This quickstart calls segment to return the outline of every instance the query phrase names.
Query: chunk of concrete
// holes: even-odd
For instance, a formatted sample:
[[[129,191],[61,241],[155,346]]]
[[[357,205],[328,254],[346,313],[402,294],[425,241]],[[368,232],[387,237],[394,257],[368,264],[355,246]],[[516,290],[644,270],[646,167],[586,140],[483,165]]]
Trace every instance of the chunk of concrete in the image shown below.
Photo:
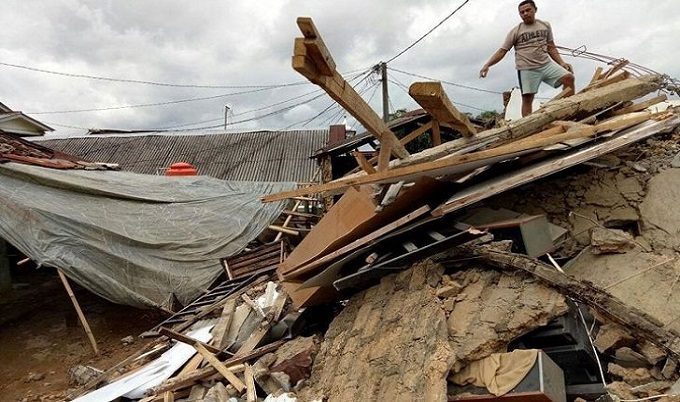
[[[614,363],[608,363],[608,372],[613,376],[620,379],[626,383],[634,387],[652,382],[653,379],[651,374],[648,369],[642,368],[626,368],[621,366]]]
[[[643,340],[638,344],[637,349],[647,360],[650,364],[655,365],[657,364],[666,358],[666,354],[663,349],[650,342],[646,340]]]
[[[595,254],[601,254],[624,253],[634,248],[633,236],[621,230],[615,229],[609,229],[598,227],[594,227],[591,232],[591,251]]]
[[[644,356],[628,347],[623,347],[615,350],[615,363],[623,367],[630,368],[648,367],[648,362]]]
[[[606,353],[613,349],[624,347],[628,346],[628,347],[632,346],[636,343],[636,339],[629,334],[624,328],[615,324],[609,323],[601,326],[595,339],[594,344],[600,353]]]

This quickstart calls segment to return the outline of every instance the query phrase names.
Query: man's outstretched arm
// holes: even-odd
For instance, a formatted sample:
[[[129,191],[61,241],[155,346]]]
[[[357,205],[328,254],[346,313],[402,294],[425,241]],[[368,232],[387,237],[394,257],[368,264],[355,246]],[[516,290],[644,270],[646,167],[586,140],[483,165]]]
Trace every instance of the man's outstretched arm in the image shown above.
[[[558,51],[553,41],[549,41],[547,44],[547,49],[548,53],[552,60],[567,70],[573,73],[572,66],[564,61]]]
[[[507,53],[507,49],[499,48],[491,57],[483,67],[480,71],[480,78],[483,78],[487,76],[489,68],[494,65],[501,61]]]

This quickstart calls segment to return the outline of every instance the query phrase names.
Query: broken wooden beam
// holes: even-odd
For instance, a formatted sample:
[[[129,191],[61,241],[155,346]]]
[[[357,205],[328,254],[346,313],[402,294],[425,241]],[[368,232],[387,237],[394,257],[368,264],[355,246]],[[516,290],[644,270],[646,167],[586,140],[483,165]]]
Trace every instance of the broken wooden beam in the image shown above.
[[[455,129],[465,136],[472,136],[477,132],[476,128],[471,124],[467,116],[458,111],[449,99],[440,82],[415,82],[409,88],[409,95],[422,107],[439,122],[451,124]]]
[[[623,115],[629,113],[641,111],[646,109],[652,106],[667,100],[667,95],[663,94],[649,100],[628,106],[618,110],[613,111],[612,114],[614,116]]]
[[[312,82],[326,91],[329,95],[362,124],[367,131],[381,142],[381,152],[389,152],[398,158],[404,158],[409,155],[405,148],[397,139],[396,135],[391,131],[383,120],[361,97],[352,87],[335,69],[335,64],[330,53],[325,47],[322,40],[311,19],[306,17],[301,17],[296,20],[304,37],[295,40],[292,64],[293,68]]]
[[[176,377],[169,379],[162,384],[154,388],[149,392],[152,394],[161,394],[169,390],[177,390],[191,385],[198,381],[217,373],[217,370],[212,365],[186,374],[180,377]],[[221,363],[226,367],[230,369],[237,365],[244,363],[252,359],[276,350],[287,341],[282,340],[259,348],[243,356],[231,358]]]
[[[631,74],[627,71],[623,71],[618,74],[605,79],[599,80],[591,84],[579,91],[579,94],[585,93],[592,90],[614,84],[625,80],[630,78]]]
[[[224,352],[218,348],[203,342],[197,340],[186,335],[172,330],[162,326],[159,330],[160,334],[188,345],[193,345],[197,343],[202,345],[205,349],[215,354],[220,354]]]
[[[235,387],[238,392],[242,392],[246,389],[246,385],[233,373],[229,369],[227,366],[217,359],[217,357],[205,348],[203,344],[197,342],[192,345],[214,369],[221,374],[231,385]]]
[[[558,120],[567,120],[580,113],[594,112],[622,102],[639,98],[657,90],[661,87],[662,75],[648,75],[638,78],[632,77],[618,83],[595,89],[589,92],[550,102],[540,109],[525,117],[511,122],[505,126],[480,132],[473,136],[446,142],[439,146],[427,149],[404,159],[390,161],[391,168],[412,165],[437,159],[451,154],[474,145],[498,142],[508,142],[519,139],[544,130],[552,122]],[[364,174],[360,172],[346,177],[362,176]]]
[[[81,324],[83,327],[94,351],[95,355],[99,353],[96,340],[86,318],[85,317],[72,289],[66,277],[60,269],[57,269],[58,274],[66,291],[70,298],[78,316]]]
[[[676,116],[662,121],[649,121],[614,138],[571,153],[567,155],[549,159],[521,169],[510,176],[487,180],[464,189],[455,194],[447,201],[435,209],[431,214],[438,216],[453,212],[497,194],[560,171],[592,159],[600,155],[608,153],[661,132],[666,131],[680,125],[680,117]]]
[[[457,155],[433,161],[402,167],[365,176],[344,178],[327,183],[296,190],[261,197],[263,202],[270,202],[289,198],[293,196],[327,192],[338,190],[342,191],[353,186],[380,183],[393,183],[403,180],[411,181],[422,176],[437,176],[450,174],[449,169],[465,163],[475,162],[552,145],[567,140],[592,136],[597,132],[593,127],[585,128],[531,141],[527,139],[498,147],[472,153]]]

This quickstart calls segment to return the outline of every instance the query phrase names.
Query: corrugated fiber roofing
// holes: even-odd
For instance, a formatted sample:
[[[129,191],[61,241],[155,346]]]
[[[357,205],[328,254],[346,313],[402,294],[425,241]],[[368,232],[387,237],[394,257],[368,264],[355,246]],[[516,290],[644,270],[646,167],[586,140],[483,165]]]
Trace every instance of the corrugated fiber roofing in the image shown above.
[[[201,175],[206,175],[225,180],[246,181],[279,181],[308,182],[313,179],[318,169],[318,165],[310,156],[318,149],[326,145],[329,135],[329,130],[295,130],[291,131],[263,131],[236,133],[209,133],[187,134],[150,133],[141,135],[115,135],[78,137],[54,139],[45,138],[34,140],[44,146],[82,158],[87,161],[113,163],[119,164],[122,170],[148,174],[163,174],[170,165],[177,162],[186,162],[195,166]]]

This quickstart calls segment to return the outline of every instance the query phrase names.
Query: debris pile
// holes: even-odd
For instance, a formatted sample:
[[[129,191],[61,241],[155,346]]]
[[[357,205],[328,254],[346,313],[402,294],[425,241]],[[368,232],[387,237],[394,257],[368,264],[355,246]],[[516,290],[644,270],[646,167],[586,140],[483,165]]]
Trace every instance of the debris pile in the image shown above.
[[[393,400],[460,401],[527,400],[546,401],[680,400],[680,297],[676,292],[680,278],[680,215],[672,202],[680,197],[679,145],[680,112],[673,109],[650,111],[667,97],[649,95],[669,88],[665,76],[636,74],[624,61],[596,71],[590,83],[571,97],[551,100],[529,116],[484,131],[456,110],[439,83],[414,83],[410,92],[432,120],[399,138],[343,79],[311,18],[297,20],[304,37],[295,40],[293,67],[353,114],[380,144],[379,155],[372,160],[354,152],[358,171],[325,183],[265,196],[262,201],[292,200],[280,223],[268,227],[278,234],[273,242],[221,260],[227,278],[144,335],[156,338],[136,354],[96,376],[68,396],[78,402],[110,400],[123,396],[148,401],[298,400],[303,401]],[[322,217],[299,207],[321,193],[330,207]],[[419,136],[430,136],[433,147],[410,154],[405,145]],[[456,139],[442,141],[440,125],[457,131]]]

